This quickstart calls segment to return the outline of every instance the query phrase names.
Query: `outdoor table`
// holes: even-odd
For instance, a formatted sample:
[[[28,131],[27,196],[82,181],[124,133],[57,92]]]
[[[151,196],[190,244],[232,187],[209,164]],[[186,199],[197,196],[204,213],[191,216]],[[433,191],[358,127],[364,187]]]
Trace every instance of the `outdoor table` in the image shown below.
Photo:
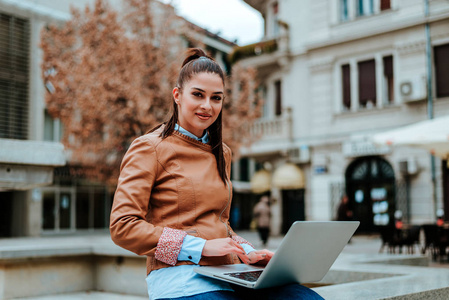
[[[414,246],[419,244],[419,237],[421,228],[422,227],[418,225],[406,224],[402,224],[404,225],[400,228],[395,228],[395,234],[394,234],[396,241],[396,243],[399,248],[399,253],[402,253],[402,247],[405,246],[408,248],[408,253],[413,254],[414,252]]]
[[[438,257],[441,260],[445,255],[447,258],[447,248],[449,245],[449,224],[445,224],[442,226],[438,226],[435,224],[426,224],[422,226],[425,236],[425,245],[422,251],[423,255],[429,248],[432,254],[432,257],[435,261]]]

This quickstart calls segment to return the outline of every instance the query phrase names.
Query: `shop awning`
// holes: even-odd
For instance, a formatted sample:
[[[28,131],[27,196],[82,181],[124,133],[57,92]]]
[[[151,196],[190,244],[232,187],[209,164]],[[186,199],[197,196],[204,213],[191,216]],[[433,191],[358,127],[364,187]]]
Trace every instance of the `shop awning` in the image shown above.
[[[449,115],[419,122],[392,130],[376,134],[372,138],[375,143],[380,145],[405,146],[412,146],[426,149],[442,159],[449,159]]]
[[[305,178],[303,172],[299,167],[292,163],[285,163],[276,169],[273,175],[273,186],[282,189],[300,189],[305,188]]]
[[[267,191],[271,190],[271,176],[270,172],[264,169],[257,171],[253,176],[250,181],[251,189],[253,193],[263,193]]]

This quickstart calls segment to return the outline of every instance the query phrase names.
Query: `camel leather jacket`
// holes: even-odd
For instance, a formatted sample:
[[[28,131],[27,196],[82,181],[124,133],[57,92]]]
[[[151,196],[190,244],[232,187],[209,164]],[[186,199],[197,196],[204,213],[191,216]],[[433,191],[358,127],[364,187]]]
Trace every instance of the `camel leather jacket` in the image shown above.
[[[177,261],[176,258],[180,250],[184,236],[170,233],[185,233],[208,240],[219,238],[231,237],[235,235],[228,223],[232,194],[231,180],[227,179],[226,185],[219,175],[211,146],[176,132],[164,139],[160,137],[162,128],[137,138],[131,145],[123,159],[117,188],[115,194],[110,219],[111,239],[118,245],[139,255],[147,255],[147,274],[154,270],[173,265],[194,264],[189,261]],[[211,265],[241,263],[235,254],[219,257],[204,257],[200,260],[199,265]],[[223,144],[227,178],[229,178],[231,161],[231,149]],[[157,250],[165,255],[175,259],[172,265],[157,259]],[[169,242],[165,248],[157,246],[161,237]],[[179,247],[171,247],[178,243]],[[167,233],[167,228],[173,231]],[[241,239],[240,243],[247,242]]]

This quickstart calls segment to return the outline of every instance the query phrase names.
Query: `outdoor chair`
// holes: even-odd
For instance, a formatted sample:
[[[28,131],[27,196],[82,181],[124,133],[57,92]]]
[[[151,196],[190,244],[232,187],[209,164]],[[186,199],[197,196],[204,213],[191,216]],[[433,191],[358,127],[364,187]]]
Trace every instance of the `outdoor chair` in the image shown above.
[[[388,253],[395,253],[395,249],[398,245],[399,247],[398,239],[396,234],[396,230],[394,226],[378,226],[378,227],[382,242],[382,244],[379,250],[379,253],[383,253],[382,252],[385,246],[389,247],[388,248]]]
[[[438,226],[435,224],[423,224],[421,227],[424,233],[424,246],[422,247],[421,254],[425,254],[429,251],[430,251],[432,258],[435,259],[437,255],[436,249],[435,248],[435,244],[438,244],[437,240],[438,232],[437,233]]]
[[[438,226],[437,227],[437,236],[436,240],[435,247],[437,249],[440,262],[445,256],[447,261],[448,260],[449,260],[447,249],[449,246],[449,229]]]
[[[446,249],[449,247],[449,230],[438,226],[435,224],[426,224],[422,226],[424,233],[425,239],[425,243],[421,253],[425,254],[429,249],[434,262],[438,257],[440,260],[447,255]]]
[[[419,225],[413,225],[408,228],[409,229],[401,230],[400,238],[399,243],[401,247],[404,246],[407,248],[407,253],[410,254],[414,254],[414,249],[416,244],[419,248],[421,226]]]

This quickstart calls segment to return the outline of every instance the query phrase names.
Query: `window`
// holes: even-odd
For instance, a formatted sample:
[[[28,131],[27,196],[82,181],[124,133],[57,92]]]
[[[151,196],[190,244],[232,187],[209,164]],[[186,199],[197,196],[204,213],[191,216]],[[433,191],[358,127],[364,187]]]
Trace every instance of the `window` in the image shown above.
[[[280,116],[282,113],[282,108],[281,89],[281,80],[280,82],[279,80],[275,82],[275,114],[276,116]]]
[[[69,191],[65,192],[60,193],[59,198],[59,228],[62,229],[70,229],[71,222],[72,200],[72,193]]]
[[[243,158],[241,159],[240,160],[240,176],[239,180],[242,181],[250,181],[249,163],[249,159],[247,158]]]
[[[361,16],[372,15],[374,10],[373,9],[373,0],[356,0],[356,8],[357,16]]]
[[[376,54],[375,59],[364,60],[362,61],[351,60],[351,63],[342,64],[338,66],[341,70],[337,79],[341,85],[341,91],[338,100],[338,106],[341,111],[356,111],[360,109],[366,109],[387,107],[395,103],[395,98],[394,61],[392,55],[381,56]]]
[[[393,65],[393,56],[385,56],[387,57],[383,57],[383,66],[384,72],[383,76],[384,80],[384,87],[383,85],[385,103],[390,104],[394,103],[394,86]]]
[[[21,139],[27,139],[28,125],[28,71],[29,65],[28,61],[29,53],[29,21],[0,13],[0,138]]]
[[[71,188],[63,188],[56,191],[50,191],[44,190],[43,195],[43,219],[42,228],[45,230],[50,230],[71,229],[72,199],[73,194]]]
[[[436,97],[449,97],[449,43],[444,45],[434,47],[434,58],[436,81]]]
[[[359,96],[359,107],[364,108],[373,108],[376,104],[376,87],[375,64],[375,59],[361,62],[358,63],[358,72],[359,76],[358,80]]]
[[[61,141],[63,131],[62,124],[59,119],[53,119],[50,115],[47,110],[45,110],[44,115],[44,140],[47,141],[53,141],[57,142]]]
[[[340,21],[345,21],[349,20],[348,5],[348,0],[340,0]]]
[[[343,96],[342,94],[343,106],[344,110],[350,110],[351,104],[351,96],[350,75],[350,65],[348,64],[344,64],[346,65],[342,65],[342,90]]]
[[[80,190],[77,192],[76,207],[76,228],[79,229],[88,229],[93,222],[91,216],[91,214],[89,213],[92,209],[91,204],[90,194],[88,190]]]
[[[382,11],[386,10],[391,9],[391,1],[389,0],[381,0],[380,3],[380,10]]]
[[[112,195],[108,192],[104,186],[58,186],[50,188],[44,188],[43,197],[43,219],[42,228],[48,232],[63,230],[68,231],[102,229],[108,228],[109,224],[109,217],[112,200]]]

